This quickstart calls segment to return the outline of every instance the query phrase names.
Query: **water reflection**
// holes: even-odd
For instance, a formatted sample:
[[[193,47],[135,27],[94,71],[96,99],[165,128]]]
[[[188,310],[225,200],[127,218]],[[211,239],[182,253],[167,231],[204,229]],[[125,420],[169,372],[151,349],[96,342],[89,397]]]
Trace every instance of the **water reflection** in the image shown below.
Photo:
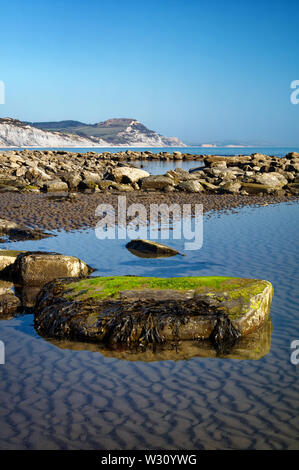
[[[91,351],[107,357],[128,361],[154,362],[163,361],[173,361],[188,360],[196,357],[207,358],[217,358],[243,360],[258,360],[267,355],[270,351],[273,327],[271,317],[256,331],[240,339],[236,345],[232,348],[229,354],[219,357],[209,340],[199,341],[181,341],[177,345],[168,343],[161,347],[155,351],[148,349],[144,351],[137,351],[128,349],[121,347],[114,349],[109,348],[102,344],[88,343],[65,340],[51,339],[47,339],[47,341],[61,349],[77,351]]]

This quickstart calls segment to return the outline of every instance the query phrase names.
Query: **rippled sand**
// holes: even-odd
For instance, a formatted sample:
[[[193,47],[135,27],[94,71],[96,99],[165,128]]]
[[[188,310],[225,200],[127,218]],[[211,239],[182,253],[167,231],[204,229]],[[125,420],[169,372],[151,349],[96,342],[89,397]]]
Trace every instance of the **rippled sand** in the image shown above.
[[[0,322],[0,338],[6,343],[6,364],[0,367],[0,449],[240,449],[299,449],[298,399],[299,395],[298,366],[290,364],[290,341],[299,338],[298,248],[296,244],[298,229],[298,204],[252,209],[248,212],[211,218],[205,225],[204,248],[183,260],[150,260],[144,269],[144,260],[125,258],[112,267],[122,272],[130,268],[138,274],[144,270],[146,274],[157,275],[159,271],[174,275],[217,274],[264,278],[273,282],[275,291],[271,313],[273,328],[270,352],[260,360],[245,360],[192,357],[187,360],[165,360],[153,362],[132,361],[106,356],[97,351],[64,349],[37,336],[32,325],[33,319],[31,315]],[[85,247],[85,261],[95,260],[95,246]],[[99,253],[99,260],[106,261],[105,253]]]

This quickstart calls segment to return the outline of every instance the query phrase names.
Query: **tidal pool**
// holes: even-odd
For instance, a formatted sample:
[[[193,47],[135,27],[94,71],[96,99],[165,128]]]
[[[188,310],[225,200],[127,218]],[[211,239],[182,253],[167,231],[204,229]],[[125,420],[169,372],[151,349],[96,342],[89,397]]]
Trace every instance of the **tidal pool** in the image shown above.
[[[74,232],[58,232],[56,237],[35,241],[4,243],[2,248],[13,249],[54,251],[77,256],[95,268],[95,275],[123,275],[127,274],[165,277],[176,276],[209,275],[238,276],[270,280],[274,287],[271,316],[264,338],[268,338],[266,354],[261,357],[243,358],[234,351],[234,357],[220,359],[212,355],[208,347],[194,353],[195,344],[185,344],[184,349],[154,356],[152,352],[134,355],[124,351],[109,351],[89,344],[47,340],[37,335],[33,327],[33,315],[28,314],[9,320],[0,320],[0,339],[5,345],[5,364],[0,366],[0,449],[252,449],[299,449],[299,433],[298,405],[299,393],[298,366],[291,363],[291,342],[299,339],[299,323],[298,226],[299,204],[290,203],[205,215],[203,226],[203,245],[200,250],[184,251],[184,240],[170,240],[166,243],[187,256],[155,259],[136,257],[124,248],[128,240],[98,240],[93,229]]]

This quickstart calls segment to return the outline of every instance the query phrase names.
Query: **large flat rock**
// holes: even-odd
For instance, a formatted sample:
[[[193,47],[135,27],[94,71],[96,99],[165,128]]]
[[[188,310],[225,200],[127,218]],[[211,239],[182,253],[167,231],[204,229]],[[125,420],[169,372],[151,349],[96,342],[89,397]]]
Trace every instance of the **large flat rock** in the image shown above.
[[[177,340],[197,340],[212,339],[217,342],[226,341],[231,333],[234,337],[245,336],[259,328],[269,316],[273,290],[271,283],[263,280],[222,277],[200,277],[158,278],[127,276],[101,277],[73,281],[69,280],[54,281],[46,286],[38,296],[35,311],[35,324],[37,331],[46,336],[87,341],[121,343],[138,346]]]

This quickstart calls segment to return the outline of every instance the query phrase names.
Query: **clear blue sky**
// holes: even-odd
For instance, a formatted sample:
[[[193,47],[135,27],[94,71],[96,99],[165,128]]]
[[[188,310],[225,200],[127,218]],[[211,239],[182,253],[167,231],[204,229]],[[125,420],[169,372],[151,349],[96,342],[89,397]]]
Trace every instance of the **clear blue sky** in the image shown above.
[[[299,46],[298,35],[299,1],[263,1],[137,0],[84,0],[35,0],[11,0],[0,4],[0,79],[6,83],[6,105],[0,105],[0,117],[8,116],[30,121],[42,121],[72,119],[87,122],[97,122],[114,117],[132,117],[163,134],[180,138],[193,143],[234,139],[255,142],[267,142],[279,145],[299,145],[299,105],[290,104],[290,82],[299,78]]]

